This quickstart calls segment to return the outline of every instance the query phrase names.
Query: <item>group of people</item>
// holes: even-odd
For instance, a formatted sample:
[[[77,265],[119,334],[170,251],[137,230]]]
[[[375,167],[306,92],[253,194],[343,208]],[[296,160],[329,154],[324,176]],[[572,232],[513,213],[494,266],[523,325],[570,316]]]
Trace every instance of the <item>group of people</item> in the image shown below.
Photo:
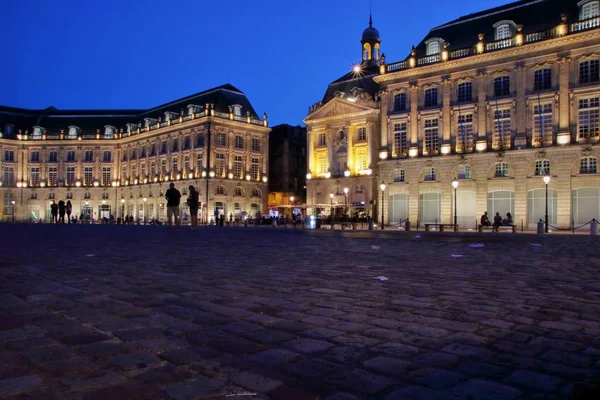
[[[480,223],[481,225],[488,226],[492,225],[496,227],[503,225],[510,226],[514,224],[513,218],[510,212],[506,213],[506,218],[503,219],[498,211],[494,217],[493,225],[489,219],[487,211],[481,216]]]
[[[68,223],[72,223],[71,215],[72,213],[72,205],[69,199],[65,204],[64,200],[61,200],[57,203],[53,200],[50,206],[51,215],[52,223],[60,223],[65,224],[65,215],[67,215],[67,219]],[[74,215],[74,222],[76,222],[77,217]]]
[[[174,183],[170,183],[169,188],[165,193],[165,197],[167,201],[167,222],[168,226],[176,225],[180,227],[181,221],[179,206],[180,206],[181,194],[175,187]],[[191,219],[191,226],[193,230],[198,227],[199,193],[192,184],[188,188],[189,192],[187,200]]]

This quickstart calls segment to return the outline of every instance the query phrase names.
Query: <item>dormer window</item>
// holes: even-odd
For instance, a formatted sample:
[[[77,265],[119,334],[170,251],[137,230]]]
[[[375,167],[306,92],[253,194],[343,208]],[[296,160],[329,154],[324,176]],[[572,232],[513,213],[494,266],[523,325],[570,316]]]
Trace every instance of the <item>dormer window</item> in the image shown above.
[[[115,129],[115,127],[107,125],[106,127],[105,125],[104,135],[106,138],[110,138],[114,137]]]
[[[508,24],[504,24],[497,27],[496,26],[495,35],[495,40],[502,40],[510,38],[512,36],[511,33],[510,27]]]
[[[38,126],[34,126],[36,127],[33,127],[33,134],[34,138],[41,137],[43,132],[43,128]]]
[[[165,122],[167,122],[175,119],[178,118],[179,114],[174,112],[173,112],[168,111],[164,113],[165,118]]]
[[[233,111],[234,115],[239,116],[243,115],[241,113],[241,111],[242,107],[239,105],[233,105]]]
[[[586,20],[591,18],[598,17],[600,13],[599,1],[593,1],[585,0],[578,3],[580,10],[580,20]]]
[[[79,128],[76,126],[69,126],[68,137],[72,138],[76,137],[79,131]]]
[[[433,38],[429,39],[425,42],[426,46],[426,54],[427,56],[434,55],[441,53],[441,52],[443,45],[443,40],[440,38]]]

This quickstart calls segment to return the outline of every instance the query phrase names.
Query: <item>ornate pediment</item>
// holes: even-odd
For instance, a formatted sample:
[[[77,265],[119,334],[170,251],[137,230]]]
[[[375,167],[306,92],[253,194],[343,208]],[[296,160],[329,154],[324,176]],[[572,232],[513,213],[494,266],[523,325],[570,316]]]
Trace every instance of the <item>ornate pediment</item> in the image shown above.
[[[342,116],[347,117],[351,117],[356,115],[360,115],[379,112],[378,108],[369,107],[362,104],[358,104],[342,99],[335,98],[330,101],[308,116],[305,120],[305,122],[337,117]]]

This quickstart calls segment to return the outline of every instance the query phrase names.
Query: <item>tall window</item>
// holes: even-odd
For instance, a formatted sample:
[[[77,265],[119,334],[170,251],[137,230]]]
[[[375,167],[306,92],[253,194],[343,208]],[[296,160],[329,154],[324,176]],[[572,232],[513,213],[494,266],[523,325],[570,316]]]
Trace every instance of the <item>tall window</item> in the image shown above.
[[[325,146],[326,144],[326,134],[324,133],[319,133],[318,138],[318,146]]]
[[[550,161],[548,160],[537,160],[535,166],[535,175],[539,176],[543,176],[551,174],[550,173]]]
[[[510,27],[508,24],[504,24],[497,27],[496,26],[495,35],[495,40],[501,40],[510,38],[512,36],[511,33]]]
[[[457,169],[457,178],[460,179],[471,179],[472,177],[471,170],[471,166],[467,165],[459,165]]]
[[[600,60],[596,59],[594,60],[590,60],[582,61],[579,65],[579,82],[583,84],[586,83],[596,82],[600,81]]]
[[[190,157],[186,155],[184,158],[184,170],[187,174],[190,170]]]
[[[167,161],[166,159],[162,159],[161,162],[161,172],[163,175],[167,174]]]
[[[3,210],[4,216],[13,216],[14,214],[14,206],[13,204],[14,198],[13,194],[9,191],[4,193],[4,205]]]
[[[367,134],[366,127],[359,127],[358,130],[358,141],[363,141],[367,140]]]
[[[544,140],[548,140],[548,138],[552,138],[552,103],[546,103],[548,104],[534,105],[533,135],[533,143],[543,143]]]
[[[40,161],[40,155],[39,151],[35,151],[31,152],[31,161],[32,163],[36,163]]]
[[[147,147],[143,146],[141,148],[140,158],[142,159],[146,158],[146,148]]]
[[[551,77],[551,68],[545,68],[534,71],[534,89],[535,91],[550,89],[552,84]]]
[[[457,127],[457,150],[459,149],[464,152],[473,150],[473,114],[462,114],[458,116]]]
[[[173,140],[172,151],[173,152],[178,152],[179,150],[179,141],[177,138]]]
[[[171,172],[175,173],[179,171],[178,166],[178,160],[177,158],[173,158],[172,161],[172,167]]]
[[[197,153],[196,167],[199,171],[203,169],[204,168],[203,161],[203,153],[199,153],[198,155]]]
[[[156,156],[157,153],[156,148],[156,144],[154,144],[151,146],[150,155],[151,157]]]
[[[458,85],[457,90],[457,94],[458,102],[472,102],[472,82],[463,82]]]
[[[217,133],[216,138],[216,145],[219,146],[226,146],[226,135],[223,133]]]
[[[67,162],[76,162],[76,152],[73,150],[69,150],[67,153]]]
[[[394,156],[399,156],[404,154],[408,151],[407,134],[407,122],[401,123],[394,123],[394,141],[393,146],[394,152]]]
[[[394,182],[405,182],[405,171],[402,169],[398,170],[397,170],[394,175]]]
[[[600,97],[595,97],[593,98],[579,99],[579,113],[578,134],[579,138],[587,138],[597,136],[599,135],[600,119]]]
[[[252,138],[251,144],[253,153],[254,152],[260,152],[261,150],[260,140],[256,138]]]
[[[190,145],[190,137],[188,136],[187,135],[184,139],[183,151],[184,150],[189,150],[191,146]]]
[[[40,183],[40,168],[38,167],[32,167],[30,170],[30,181],[32,186],[38,186]]]
[[[436,169],[433,167],[428,167],[425,172],[424,179],[426,181],[435,181],[436,179]]]
[[[93,181],[93,171],[92,167],[84,167],[84,180],[83,184],[87,186],[92,185]]]
[[[251,160],[251,179],[254,180],[258,180],[259,178],[259,158],[254,158],[254,156]]]
[[[3,179],[3,184],[7,186],[13,186],[15,182],[14,175],[14,167],[9,167],[5,166],[4,168]]]
[[[320,154],[318,157],[318,169],[317,173],[318,175],[322,175],[328,172],[328,164],[327,155],[325,154]]]
[[[240,196],[240,197],[244,196],[243,189],[239,186],[235,188],[234,196]]]
[[[154,161],[152,161],[151,164],[150,172],[151,176],[156,176],[157,171],[156,168],[156,162]]]
[[[159,154],[163,154],[161,155],[167,154],[167,141],[163,141],[161,145],[161,153]]]
[[[132,149],[131,152],[131,158],[129,159],[133,160],[137,160],[137,149]]]
[[[600,13],[599,6],[599,2],[597,1],[591,1],[582,5],[580,8],[580,20],[584,20],[596,17],[598,17]]]
[[[225,195],[225,187],[221,185],[217,186],[216,190],[216,194],[219,195]]]
[[[241,156],[234,156],[234,160],[233,171],[234,177],[238,179],[242,179],[243,177],[243,157]]]
[[[495,117],[493,122],[494,126],[494,135],[493,142],[494,146],[500,148],[505,147],[509,148],[511,140],[511,113],[510,109],[502,109],[500,110],[496,110],[494,114]]]
[[[225,155],[222,153],[216,153],[215,156],[215,173],[217,177],[224,177],[225,175]]]
[[[48,162],[54,163],[58,161],[58,156],[56,151],[52,151],[48,153]]]
[[[427,154],[437,153],[439,144],[438,121],[437,117],[432,119],[425,119],[425,150]]]
[[[244,147],[244,140],[243,136],[239,135],[236,135],[235,138],[234,145],[236,149],[243,149]]]
[[[399,93],[394,95],[393,111],[405,111],[407,107],[406,106],[406,93]]]
[[[252,191],[252,197],[256,197],[261,198],[262,196],[262,192],[257,188],[253,188]]]
[[[84,161],[87,162],[93,162],[93,150],[86,150],[85,152],[85,156]]]
[[[15,161],[14,160],[14,152],[11,150],[6,150],[4,153],[4,161],[11,162]]]
[[[103,162],[111,162],[111,151],[104,151],[103,154]]]
[[[497,177],[508,177],[509,175],[509,165],[506,163],[497,163],[495,166],[495,172],[494,176]]]
[[[71,186],[75,184],[75,167],[71,166],[70,166],[66,168],[66,177],[67,185]]]
[[[580,166],[580,174],[596,174],[597,172],[597,159],[594,157],[585,157],[581,159]]]
[[[437,88],[430,88],[425,90],[425,99],[424,106],[427,107],[433,107],[438,105],[438,92]]]
[[[105,186],[110,185],[111,181],[111,167],[102,167],[102,185]]]
[[[204,134],[196,134],[195,141],[195,148],[199,148],[204,147]]]
[[[496,77],[494,80],[494,92],[495,96],[506,96],[510,95],[510,81],[509,76],[499,76],[501,77]]]
[[[48,170],[48,181],[50,186],[57,186],[58,182],[58,168],[56,167],[49,167]]]
[[[368,157],[366,149],[362,148],[360,149],[356,149],[355,156],[356,165],[359,171],[364,171],[368,169]]]
[[[432,55],[439,54],[440,52],[440,45],[439,41],[432,41],[426,45],[426,55]]]

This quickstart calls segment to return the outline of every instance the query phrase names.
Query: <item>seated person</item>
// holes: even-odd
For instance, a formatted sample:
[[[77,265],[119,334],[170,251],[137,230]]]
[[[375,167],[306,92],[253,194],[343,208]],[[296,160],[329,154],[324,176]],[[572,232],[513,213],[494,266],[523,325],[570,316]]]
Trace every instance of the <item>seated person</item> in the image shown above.
[[[496,215],[494,217],[494,224],[493,224],[496,229],[498,226],[502,225],[502,218],[499,213],[500,212],[496,212]]]
[[[482,225],[488,226],[492,224],[491,223],[489,219],[486,211],[481,217],[480,222],[481,226]]]
[[[513,218],[510,212],[508,214],[507,212],[506,218],[502,221],[503,225],[509,225],[507,226],[513,225]]]

